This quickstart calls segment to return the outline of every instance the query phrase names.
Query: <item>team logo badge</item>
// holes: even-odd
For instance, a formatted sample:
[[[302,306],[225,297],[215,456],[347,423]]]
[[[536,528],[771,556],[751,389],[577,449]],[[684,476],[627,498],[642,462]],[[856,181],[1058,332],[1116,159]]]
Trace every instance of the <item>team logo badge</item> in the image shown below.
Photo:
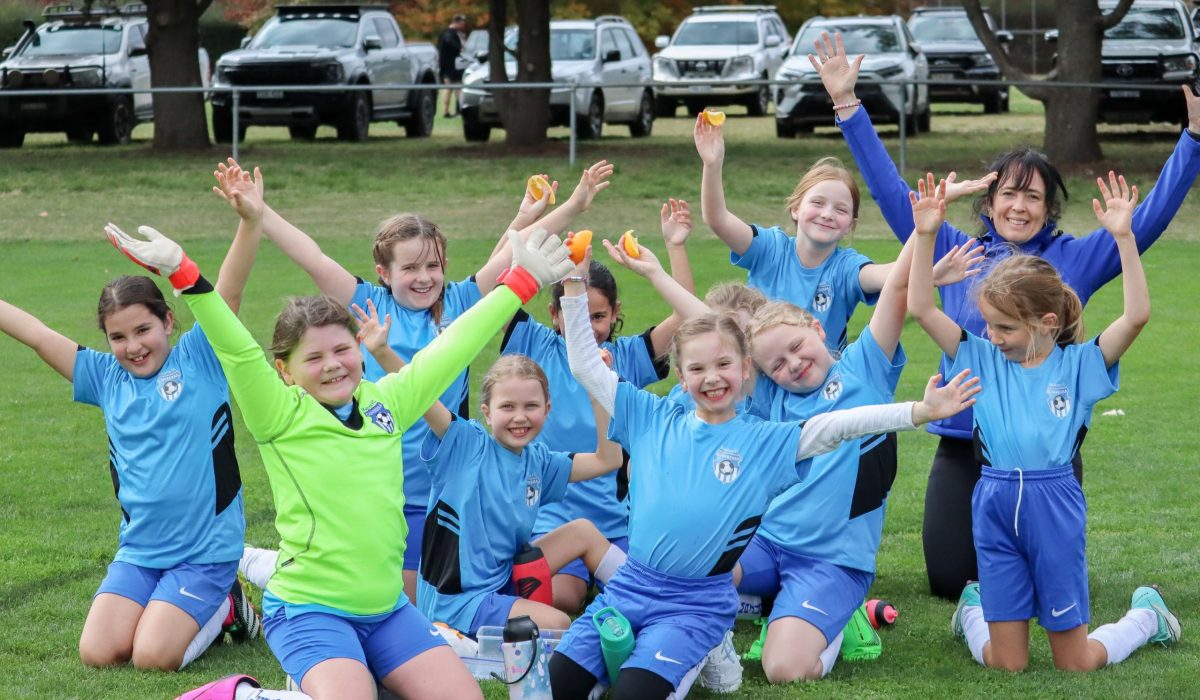
[[[724,448],[717,449],[713,464],[714,472],[717,479],[724,484],[730,484],[737,478],[740,472],[740,463],[742,456],[737,451]]]
[[[527,507],[533,507],[539,503],[540,499],[540,489],[541,485],[540,478],[536,475],[530,475],[527,480],[525,495],[525,500]]]
[[[818,286],[813,298],[812,304],[814,312],[825,312],[829,310],[832,302],[832,295],[833,291],[831,285],[827,282],[821,282]]]
[[[838,399],[842,393],[843,385],[840,379],[840,374],[833,374],[827,381],[821,392],[823,398],[829,401],[834,401]]]
[[[1052,414],[1058,418],[1066,418],[1070,412],[1071,408],[1071,399],[1068,386],[1053,384],[1047,387],[1047,399],[1049,408]]]
[[[375,424],[384,431],[390,434],[394,432],[395,426],[392,414],[382,403],[376,402],[365,411],[365,415]]]
[[[183,388],[182,375],[180,371],[173,369],[159,375],[157,382],[157,388],[158,392],[163,399],[167,401],[172,402],[179,398]]]

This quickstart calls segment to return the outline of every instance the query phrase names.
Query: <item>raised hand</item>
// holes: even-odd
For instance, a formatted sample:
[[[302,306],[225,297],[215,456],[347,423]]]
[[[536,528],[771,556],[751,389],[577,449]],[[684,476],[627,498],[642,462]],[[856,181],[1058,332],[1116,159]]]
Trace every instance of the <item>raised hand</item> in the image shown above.
[[[662,232],[664,241],[667,245],[684,245],[693,229],[690,210],[686,200],[669,198],[663,205],[660,211]]]
[[[975,194],[985,191],[998,176],[998,172],[992,172],[978,179],[957,182],[957,173],[952,171],[946,178],[946,203],[949,204],[964,196]]]
[[[630,257],[622,245],[616,245],[605,239],[603,244],[610,257],[615,261],[639,275],[645,277],[649,277],[657,273],[664,272],[662,265],[652,251],[639,244],[639,258]]]
[[[821,39],[814,42],[816,56],[809,54],[810,63],[817,71],[826,90],[836,105],[852,102],[855,98],[854,90],[864,55],[860,55],[852,61],[848,60],[840,33],[834,33],[832,41],[828,33],[822,32]]]
[[[933,279],[935,287],[942,287],[950,285],[979,274],[983,270],[980,266],[985,257],[983,245],[977,240],[973,239],[961,245],[956,245],[940,260],[933,267]]]
[[[918,182],[918,191],[909,193],[910,201],[913,211],[915,229],[918,235],[933,235],[937,233],[945,219],[946,205],[946,180],[942,180],[935,186],[933,173],[927,173],[926,177]]]
[[[213,187],[214,193],[229,204],[243,220],[255,222],[261,221],[265,209],[263,179],[259,168],[255,167],[252,175],[243,169],[231,156],[226,163],[218,163],[217,168],[213,173],[219,185]]]
[[[514,228],[523,228],[539,218],[547,208],[549,203],[549,196],[543,196],[539,199],[533,195],[527,184],[518,212],[517,224]],[[541,176],[549,182],[552,190],[557,194],[558,180],[551,181],[548,175],[543,173]]]
[[[1129,187],[1123,175],[1119,176],[1112,171],[1108,171],[1109,182],[1107,185],[1103,178],[1097,177],[1097,183],[1104,201],[1103,207],[1099,199],[1093,199],[1093,209],[1098,220],[1115,238],[1133,235],[1131,227],[1133,211],[1138,200],[1138,191],[1136,185]]]
[[[602,160],[587,168],[582,174],[580,180],[570,198],[579,212],[585,211],[590,205],[598,193],[612,184],[610,178],[614,171],[614,166],[606,160]]]
[[[359,324],[359,328],[356,339],[362,344],[373,354],[388,347],[388,337],[392,319],[388,313],[381,324],[375,305],[372,300],[368,299],[365,311],[356,304],[351,304],[351,309]]]
[[[133,261],[156,275],[168,277],[177,295],[195,284],[200,274],[197,266],[187,256],[179,245],[151,227],[147,226],[138,226],[138,232],[143,238],[136,238],[126,233],[114,224],[108,223],[104,230],[109,242]]]
[[[511,231],[507,233],[512,251],[512,266],[509,271],[520,267],[531,276],[539,287],[558,281],[570,273],[574,265],[569,256],[569,251],[559,238],[539,228],[525,241],[519,232]],[[523,293],[529,290],[522,290],[518,292],[524,302],[528,300]],[[535,288],[532,293],[537,293]]]
[[[969,379],[970,369],[965,369],[944,386],[939,388],[937,384],[941,381],[943,375],[937,374],[930,378],[925,389],[924,398],[913,407],[913,423],[918,424],[948,418],[974,405],[977,396],[982,389],[978,375]]]
[[[707,121],[702,113],[697,115],[694,130],[694,139],[697,151],[704,165],[720,164],[723,160],[725,151],[723,136],[723,125],[714,126]]]
[[[1200,98],[1193,93],[1191,84],[1182,85],[1188,117],[1188,122],[1187,129],[1193,133],[1200,135]]]

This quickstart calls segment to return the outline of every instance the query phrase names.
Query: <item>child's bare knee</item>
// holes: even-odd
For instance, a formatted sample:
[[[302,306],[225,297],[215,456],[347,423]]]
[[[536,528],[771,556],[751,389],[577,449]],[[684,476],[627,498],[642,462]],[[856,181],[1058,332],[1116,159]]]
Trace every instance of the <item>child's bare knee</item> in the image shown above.
[[[817,680],[821,678],[823,670],[819,660],[814,663],[797,662],[797,659],[776,658],[764,656],[762,663],[764,674],[770,684],[781,684],[799,681]]]
[[[131,648],[123,648],[119,645],[104,645],[92,643],[81,639],[79,646],[80,661],[86,666],[97,668],[122,665],[130,661],[132,656]]]
[[[162,645],[135,645],[132,654],[132,661],[135,668],[147,670],[157,670],[170,672],[178,670],[182,663],[182,654],[165,649]]]

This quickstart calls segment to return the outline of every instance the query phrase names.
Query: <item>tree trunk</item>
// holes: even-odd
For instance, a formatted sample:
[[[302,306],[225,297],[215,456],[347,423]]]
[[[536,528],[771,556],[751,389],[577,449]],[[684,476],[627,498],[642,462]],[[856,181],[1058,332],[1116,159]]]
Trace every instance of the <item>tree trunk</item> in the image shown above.
[[[198,30],[199,17],[212,0],[146,0],[149,22],[149,30],[146,40],[149,56],[152,87],[202,86],[198,58],[199,43]],[[154,112],[154,150],[159,151],[174,151],[204,149],[210,145],[205,113],[204,94],[197,93],[157,94],[153,98]]]
[[[551,81],[549,31],[550,13],[548,0],[517,0],[519,41],[517,48],[517,68],[516,83]],[[513,146],[524,147],[543,143],[546,139],[550,116],[548,89],[522,89],[511,91],[506,107],[500,113],[506,132],[506,143]]]

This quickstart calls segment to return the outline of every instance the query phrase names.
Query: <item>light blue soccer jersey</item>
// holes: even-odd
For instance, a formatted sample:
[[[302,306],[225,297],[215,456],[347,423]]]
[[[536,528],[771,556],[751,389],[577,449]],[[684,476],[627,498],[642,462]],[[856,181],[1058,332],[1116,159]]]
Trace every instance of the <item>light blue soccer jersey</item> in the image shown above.
[[[441,331],[481,299],[480,291],[473,279],[445,285],[441,322],[435,326],[430,310],[411,310],[398,305],[389,288],[360,279],[351,302],[365,309],[368,298],[373,302],[381,319],[391,316],[388,344],[405,362],[410,362],[414,354],[433,341]],[[431,482],[428,471],[419,457],[420,448],[429,427],[422,418],[402,435],[405,503],[420,507],[427,507]],[[468,400],[469,382],[468,371],[464,371],[438,400],[449,410],[464,417],[468,415]],[[387,374],[370,353],[364,349],[364,378],[376,382]]]
[[[844,441],[835,451],[814,457],[804,481],[795,485],[772,501],[765,515],[759,534],[788,551],[858,570],[873,572],[882,532],[887,496],[898,470],[895,433]],[[868,328],[842,352],[819,389],[805,394],[790,393],[771,382],[770,396],[765,399],[769,419],[779,421],[806,421],[817,414],[869,405],[891,403],[906,357],[899,344],[890,362]]]
[[[770,299],[787,301],[808,311],[820,321],[826,332],[826,345],[835,350],[845,347],[847,340],[847,324],[859,303],[875,304],[878,294],[866,295],[858,279],[861,268],[873,261],[851,248],[838,248],[817,268],[806,268],[797,257],[794,236],[789,236],[779,227],[764,228],[752,224],[754,236],[749,247],[741,256],[731,253],[731,263],[748,270],[748,285],[760,290]]]
[[[126,371],[112,354],[79,348],[74,365],[74,401],[97,406],[103,411],[109,443],[109,467],[121,512],[119,546],[114,560],[149,568],[166,569],[183,563],[208,564],[239,560],[244,543],[245,527],[240,476],[236,459],[227,380],[209,342],[198,325],[182,334],[156,375],[141,379]]]
[[[1118,363],[1108,369],[1096,338],[1084,343],[1055,348],[1039,366],[1029,369],[1009,360],[990,342],[964,330],[950,370],[951,376],[967,368],[980,377],[982,390],[974,407],[974,435],[977,457],[984,465],[1003,470],[1042,470],[1069,466],[1084,441],[1094,405],[1118,390]]]
[[[442,621],[459,630],[468,631],[479,607],[486,595],[502,590],[511,579],[513,556],[530,540],[539,506],[560,500],[565,493],[571,470],[571,455],[552,451],[542,444],[531,443],[518,456],[498,443],[476,421],[454,420],[441,441],[430,430],[421,451],[432,476],[431,507],[425,528],[417,596],[421,610],[433,621]]]
[[[708,425],[676,403],[621,381],[617,387],[614,415],[610,425],[610,436],[631,454],[629,556],[659,572],[676,576],[698,578],[729,572],[753,536],[770,499],[798,481],[810,460],[796,463],[800,432],[800,423],[773,423],[743,413],[720,425]]]
[[[541,366],[549,380],[551,407],[544,427],[537,440],[555,451],[585,453],[592,452],[597,448],[595,422],[589,396],[570,373],[565,342],[561,335],[523,312],[519,311],[501,344],[501,352],[526,354]],[[593,479],[570,484],[562,501],[540,509],[534,532],[544,533],[577,518],[590,519],[608,539],[626,536],[628,528],[628,506],[624,499],[618,499],[618,480],[615,472]],[[666,375],[666,364],[655,365],[648,331],[638,336],[624,336],[603,345],[612,354],[614,371],[625,381],[643,388]]]
[[[745,397],[738,402],[736,410],[740,413],[751,413],[765,419],[768,417],[755,409],[755,401],[763,398],[767,395],[762,393],[767,384],[774,386],[772,382],[759,372],[756,378],[755,392],[750,396]],[[681,384],[676,384],[668,391],[667,398],[683,407],[685,411],[694,411],[696,407],[695,401],[691,394],[685,391]]]

